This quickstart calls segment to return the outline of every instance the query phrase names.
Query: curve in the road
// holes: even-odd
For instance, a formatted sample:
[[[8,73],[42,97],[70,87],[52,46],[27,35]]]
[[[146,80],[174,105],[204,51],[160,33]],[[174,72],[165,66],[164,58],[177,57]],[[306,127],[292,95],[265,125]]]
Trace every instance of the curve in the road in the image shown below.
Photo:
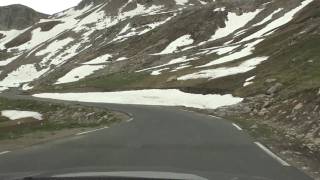
[[[8,153],[0,156],[0,177],[6,177],[21,176],[46,173],[68,173],[77,171],[156,171],[194,174],[209,179],[231,179],[256,180],[260,179],[285,180],[307,180],[311,179],[295,168],[289,166],[285,166],[257,146],[254,142],[245,132],[241,131],[230,122],[226,120],[192,112],[188,112],[170,107],[123,105],[88,103],[80,103],[86,105],[104,107],[127,112],[133,116],[135,120],[96,131],[51,142]],[[53,100],[43,100],[54,102],[62,102]]]

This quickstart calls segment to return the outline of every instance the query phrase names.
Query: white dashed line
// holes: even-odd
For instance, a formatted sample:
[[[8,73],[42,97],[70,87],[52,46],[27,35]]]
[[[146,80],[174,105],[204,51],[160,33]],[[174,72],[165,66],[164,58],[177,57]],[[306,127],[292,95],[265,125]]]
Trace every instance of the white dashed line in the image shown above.
[[[284,166],[290,166],[290,164],[289,164],[285,161],[283,160],[267,148],[265,146],[258,142],[255,142],[255,144],[259,147],[270,156],[274,159],[278,161],[278,162]]]
[[[232,125],[240,131],[244,130],[238,125],[234,123]]]
[[[130,122],[134,120],[135,119],[131,118],[126,121],[129,122]]]
[[[181,110],[187,112],[192,112],[192,111],[184,109]]]
[[[78,136],[90,133],[102,130],[109,128],[110,127],[105,127],[101,128],[89,131],[83,132],[76,134]]]
[[[2,151],[4,152],[0,152],[0,155],[4,155],[5,154],[10,153],[10,151]]]
[[[219,117],[212,115],[208,115],[211,117],[219,119]]]

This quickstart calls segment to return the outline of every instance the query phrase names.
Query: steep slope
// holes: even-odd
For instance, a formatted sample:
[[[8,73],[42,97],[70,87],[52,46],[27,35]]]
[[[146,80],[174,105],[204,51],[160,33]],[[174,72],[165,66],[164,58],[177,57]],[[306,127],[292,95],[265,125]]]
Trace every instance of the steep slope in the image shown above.
[[[276,14],[281,15],[291,12],[292,8],[305,6],[308,2],[300,5],[298,1],[292,0],[293,7],[283,3],[266,4],[267,1],[258,0],[253,2],[249,1],[202,1],[198,0],[182,1],[162,1],[158,0],[142,1],[122,0],[124,1],[84,1],[77,7],[55,15],[48,20],[43,20],[39,23],[23,31],[20,35],[13,38],[3,40],[3,49],[6,49],[4,64],[11,62],[4,70],[1,76],[3,80],[0,84],[4,87],[18,87],[24,83],[40,78],[44,81],[35,81],[35,85],[43,82],[53,84],[62,84],[61,78],[75,67],[79,67],[79,63],[84,63],[103,55],[112,57],[108,58],[108,65],[103,64],[90,69],[98,71],[97,76],[101,77],[100,71],[107,75],[122,72],[141,74],[147,78],[156,79],[159,85],[167,87],[173,86],[189,87],[218,77],[207,77],[203,75],[198,79],[193,73],[205,74],[201,70],[205,71],[209,67],[234,60],[233,57],[227,57],[212,64],[207,62],[214,60],[217,54],[215,48],[221,47],[226,41],[230,41],[233,34],[260,22],[276,10],[284,8]],[[251,54],[251,49],[263,39],[254,41],[255,37],[244,41],[231,43],[223,48],[221,54],[233,50],[240,51],[233,56],[240,54],[244,57]],[[153,74],[161,74],[156,72],[152,73],[152,70],[160,70],[158,65],[169,66],[174,72],[163,73],[163,76],[148,76],[149,72]],[[185,66],[190,63],[200,64],[198,68],[180,68],[181,63]],[[15,74],[28,74],[30,71],[32,75],[25,75],[20,79]],[[80,78],[72,78],[64,83],[78,81]],[[166,80],[171,79],[174,75],[178,81],[171,82]],[[249,70],[255,65],[245,68]],[[191,79],[197,79],[195,84]],[[239,70],[243,73],[247,70]],[[154,84],[144,86],[154,86]],[[193,45],[186,49],[189,45]]]

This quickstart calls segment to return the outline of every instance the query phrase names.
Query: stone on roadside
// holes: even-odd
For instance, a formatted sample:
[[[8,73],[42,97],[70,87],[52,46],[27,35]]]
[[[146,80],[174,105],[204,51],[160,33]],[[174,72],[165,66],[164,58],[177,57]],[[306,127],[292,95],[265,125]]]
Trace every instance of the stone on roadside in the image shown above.
[[[298,103],[294,108],[294,110],[299,110],[303,107],[303,103]]]
[[[276,84],[267,90],[267,94],[270,95],[272,95],[279,91],[280,89],[280,88],[284,85],[280,83],[276,83]]]

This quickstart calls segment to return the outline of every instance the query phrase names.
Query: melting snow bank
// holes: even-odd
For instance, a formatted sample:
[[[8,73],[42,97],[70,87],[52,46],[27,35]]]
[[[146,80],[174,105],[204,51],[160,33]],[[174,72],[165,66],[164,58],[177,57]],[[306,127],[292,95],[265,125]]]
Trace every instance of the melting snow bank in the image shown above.
[[[159,53],[153,54],[154,55],[161,55],[174,53],[179,50],[180,47],[186,46],[190,45],[194,43],[194,40],[193,40],[191,35],[184,35],[170,43],[164,50]]]
[[[185,80],[202,79],[215,79],[224,77],[238,74],[245,73],[252,70],[256,68],[259,64],[268,59],[268,57],[257,57],[245,61],[239,65],[238,66],[230,67],[222,67],[213,69],[203,70],[200,71],[195,73],[182,76],[176,79],[178,80],[185,81]]]
[[[64,76],[59,79],[58,80],[55,84],[61,84],[75,82],[80,80],[88,76],[89,76],[94,73],[94,72],[104,68],[106,66],[102,65],[98,65],[94,66],[88,65],[84,65],[79,67],[78,67],[74,69],[69,72]]]
[[[1,111],[1,116],[3,116],[9,118],[11,120],[16,120],[26,118],[33,118],[38,120],[42,120],[42,116],[41,114],[37,112],[27,111],[8,110],[5,110]]]
[[[154,89],[149,90],[124,91],[114,92],[99,92],[77,93],[49,93],[37,94],[33,95],[34,97],[54,99],[72,101],[90,102],[103,103],[128,104],[143,105],[150,105],[173,106],[183,106],[204,109],[214,109],[219,107],[231,105],[236,104],[242,101],[242,98],[234,97],[231,95],[210,95],[192,94],[183,92],[179,90],[173,89],[164,90]]]
[[[209,41],[211,41],[225,37],[229,35],[239,29],[243,27],[253,19],[257,16],[256,15],[260,13],[261,11],[261,9],[259,9],[254,12],[251,12],[245,13],[239,16],[235,13],[233,13],[229,12],[225,23],[225,27],[221,28],[218,29],[215,33],[210,39]],[[226,9],[220,9],[224,11]]]

